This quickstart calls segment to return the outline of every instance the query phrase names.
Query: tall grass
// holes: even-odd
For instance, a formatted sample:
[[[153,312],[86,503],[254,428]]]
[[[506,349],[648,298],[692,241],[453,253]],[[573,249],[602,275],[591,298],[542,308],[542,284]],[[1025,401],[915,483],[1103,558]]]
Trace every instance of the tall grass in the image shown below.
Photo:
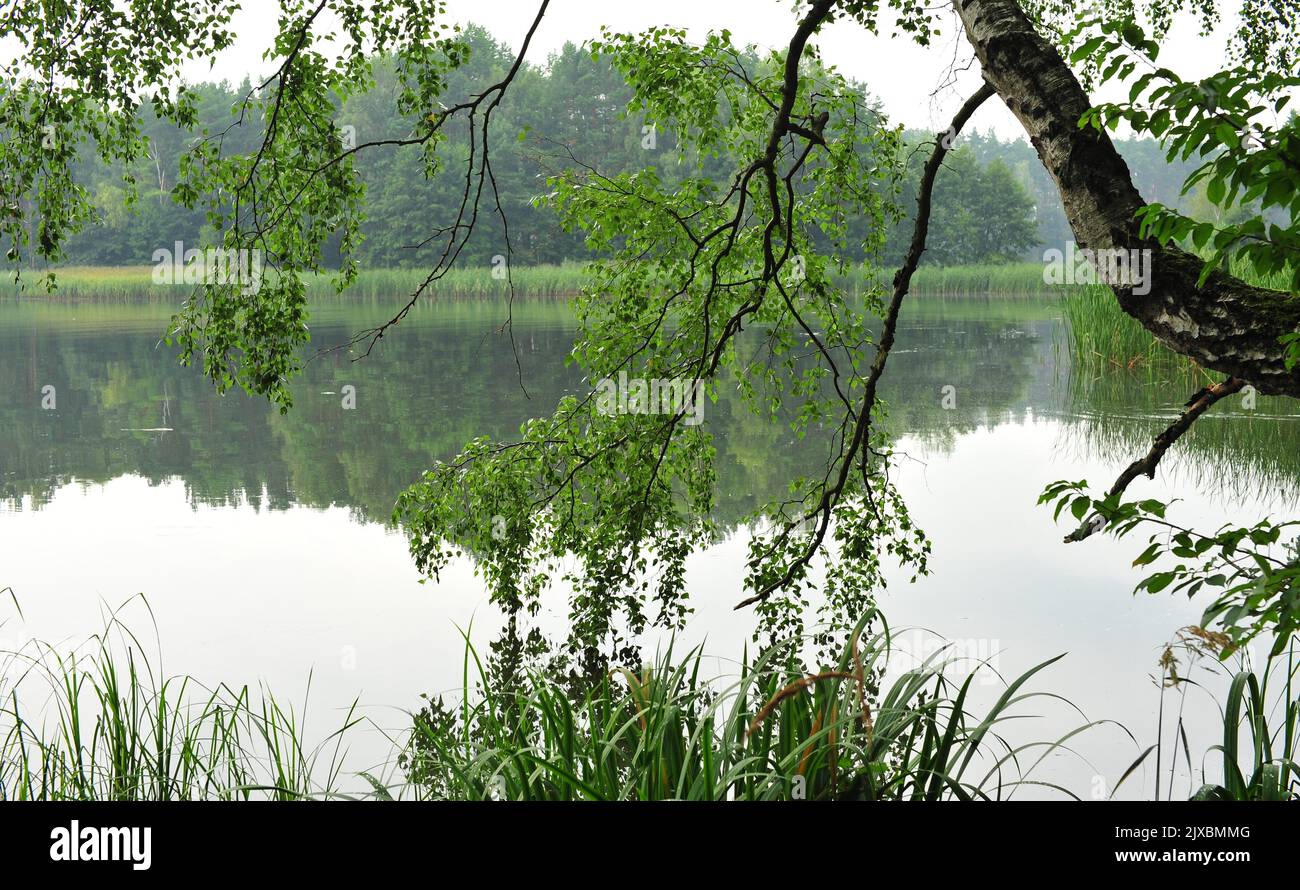
[[[1025,707],[1061,698],[1028,688],[1032,679],[1061,658],[1045,660],[1002,686],[986,708],[972,706],[974,678],[988,666],[960,664],[941,649],[894,678],[887,670],[894,649],[889,629],[869,633],[876,614],[864,616],[833,665],[805,674],[776,649],[743,666],[734,681],[706,681],[699,648],[677,660],[670,647],[643,670],[616,669],[581,687],[534,672],[511,689],[494,682],[466,641],[462,699],[451,707],[436,701],[414,716],[410,736],[395,738],[392,761],[406,772],[406,783],[345,771],[344,737],[358,722],[355,703],[340,728],[309,749],[302,718],[265,689],[204,687],[190,677],[160,677],[140,640],[112,613],[88,645],[67,653],[43,642],[0,652],[0,800],[211,800],[365,798],[371,799],[660,800],[856,799],[871,800],[1007,799],[1027,785],[1074,797],[1070,790],[1035,775],[1050,755],[1066,752],[1075,736],[1109,721],[1084,722],[1055,740],[1016,742],[1004,730],[1030,716]],[[1186,794],[1205,799],[1275,799],[1300,796],[1300,690],[1295,648],[1260,672],[1227,669],[1216,658],[1224,641],[1196,628],[1174,645],[1232,677],[1222,709],[1224,737],[1202,757],[1199,791],[1194,780]],[[1175,797],[1175,758],[1195,772],[1180,702],[1175,716],[1162,691],[1159,740],[1135,761],[1116,788],[1144,762],[1155,759],[1158,791],[1168,763],[1167,797]],[[1189,689],[1205,687],[1170,649],[1162,661],[1166,689],[1185,699]]]
[[[1162,344],[1136,320],[1123,311],[1110,288],[1102,284],[1063,287],[1062,309],[1069,326],[1069,345],[1075,365],[1087,374],[1098,375],[1119,371],[1140,372],[1151,378],[1180,380],[1187,383],[1197,379],[1202,386],[1207,376],[1191,359],[1174,352]],[[1284,291],[1289,288],[1290,274],[1286,271],[1261,276],[1239,259],[1230,264],[1230,274],[1254,285]]]
[[[1003,263],[954,266],[921,266],[915,271],[910,290],[915,294],[954,297],[993,296],[1040,297],[1052,291],[1043,281],[1043,263]]]
[[[1264,273],[1257,272],[1250,264],[1239,257],[1234,257],[1230,260],[1228,271],[1231,275],[1256,286],[1282,291],[1290,291],[1292,287],[1293,274],[1291,268],[1286,268],[1272,272]]]
[[[775,650],[743,667],[739,679],[720,691],[701,679],[701,652],[697,649],[676,662],[670,649],[643,671],[614,670],[575,696],[565,685],[540,674],[530,674],[517,688],[502,688],[490,678],[471,648],[466,656],[465,683],[468,690],[473,662],[479,691],[453,707],[436,700],[420,714],[404,764],[420,796],[459,799],[562,800],[743,800],[800,798],[886,800],[1010,798],[1022,784],[1041,784],[1073,797],[1066,789],[1030,778],[1042,761],[1092,724],[1084,724],[1056,741],[1015,744],[1002,735],[1003,724],[1024,716],[1021,706],[1049,694],[1025,691],[1029,680],[1057,659],[1038,664],[1009,683],[993,705],[981,714],[973,713],[968,701],[975,672],[951,679],[952,661],[938,652],[876,694],[872,680],[883,672],[891,651],[889,631],[867,634],[870,614],[858,624],[835,665],[808,675],[779,661],[783,653]]]
[[[1161,765],[1168,764],[1167,800],[1175,797],[1175,770],[1180,761],[1185,764],[1190,780],[1188,795],[1197,800],[1300,800],[1300,665],[1295,638],[1286,651],[1256,667],[1248,653],[1233,653],[1225,636],[1193,626],[1180,631],[1161,657],[1162,682],[1157,743],[1146,751],[1130,771],[1154,753],[1157,776],[1156,798],[1160,798]],[[1198,766],[1194,765],[1183,716],[1188,693],[1207,687],[1197,673],[1228,682],[1228,691],[1219,706],[1222,730],[1221,741],[1209,747]],[[1166,702],[1171,693],[1177,700]]]
[[[190,677],[160,677],[140,641],[113,613],[87,647],[68,652],[39,641],[0,654],[0,800],[284,800],[335,796],[341,775],[341,742],[344,732],[358,721],[350,711],[342,727],[314,749],[305,748],[302,718],[265,689],[254,692],[248,687],[206,689]],[[29,699],[40,703],[34,713],[23,706]]]
[[[1083,310],[1094,311],[1107,294],[1118,315],[1124,315],[1105,286],[1050,287],[1043,282],[1043,263],[1024,262],[941,266],[921,265],[912,277],[911,290],[913,294],[954,298],[997,296],[1023,298],[1027,297],[1060,296],[1083,301]],[[579,292],[587,280],[583,262],[566,262],[561,264],[514,267],[509,279],[495,277],[492,266],[463,264],[454,268],[430,286],[430,292],[445,297],[474,298],[500,298],[509,296],[512,281],[516,297],[566,298]],[[153,284],[151,266],[119,267],[68,266],[55,269],[56,285],[55,296],[77,299],[142,300],[175,303],[188,296],[193,286]],[[346,295],[373,298],[412,293],[426,279],[426,269],[379,268],[361,270]],[[45,294],[42,271],[24,271],[21,288],[9,276],[0,281],[0,296]],[[1284,272],[1262,278],[1240,263],[1233,263],[1232,274],[1262,286],[1286,290],[1290,275]],[[308,293],[314,297],[332,296],[335,292],[330,273],[307,275]],[[858,275],[838,279],[837,285],[856,295],[867,282]],[[888,285],[891,270],[884,270],[875,280],[876,285]],[[1132,346],[1126,340],[1115,345]]]
[[[1054,292],[1043,280],[1043,267],[1041,263],[991,263],[953,266],[922,265],[917,268],[911,280],[909,291],[911,295],[940,297],[956,299],[995,297],[1018,298],[1041,298]],[[893,269],[883,269],[864,275],[835,276],[835,284],[856,296],[868,282],[879,288],[888,288],[892,283]]]
[[[531,298],[562,298],[578,293],[586,279],[581,263],[513,268],[509,279],[495,277],[490,266],[463,266],[452,269],[443,277],[430,285],[429,293],[445,297],[504,298],[510,296],[512,281],[515,296]],[[188,297],[194,285],[154,284],[151,266],[133,267],[64,267],[55,269],[55,289],[50,296],[73,299],[148,301],[178,304]],[[345,295],[372,298],[410,294],[425,281],[427,269],[374,269],[361,271]],[[0,296],[41,296],[46,294],[43,272],[24,272],[20,284],[9,277],[0,282]],[[308,296],[315,298],[335,295],[332,274],[325,273],[306,276]]]
[[[1197,368],[1191,360],[1174,352],[1162,344],[1138,321],[1122,310],[1109,286],[1095,284],[1065,287],[1061,306],[1068,328],[1068,344],[1074,368],[1093,376],[1119,371],[1138,372],[1149,378],[1176,379],[1186,382],[1198,378]]]
[[[511,268],[509,279],[494,277],[492,267],[463,265],[453,268],[430,286],[430,293],[452,297],[503,298],[510,296],[512,283],[514,295],[522,297],[564,298],[578,293],[587,279],[582,263],[565,263],[557,265],[540,265]],[[389,297],[400,294],[410,294],[424,282],[428,273],[425,269],[372,269],[360,271],[356,280],[346,291],[347,296],[374,297]],[[333,295],[335,291],[329,275],[318,275],[308,278],[308,293],[313,296]]]
[[[509,279],[495,277],[490,266],[461,265],[430,285],[430,292],[444,297],[465,298],[503,298],[509,296],[512,279],[516,296],[527,298],[566,298],[579,292],[588,279],[582,263],[568,262],[562,264],[514,267]],[[1040,296],[1048,291],[1043,282],[1041,264],[1023,263],[941,267],[921,266],[914,275],[911,289],[914,294],[953,297],[998,296],[1021,297]],[[178,303],[190,295],[193,285],[162,285],[153,283],[151,266],[117,267],[68,266],[54,269],[56,286],[51,296],[65,299]],[[362,269],[345,295],[371,298],[410,294],[423,283],[428,272],[423,268]],[[44,273],[39,270],[27,270],[17,284],[11,276],[0,279],[0,296],[41,296],[46,294]],[[324,298],[336,294],[330,273],[307,275],[308,295]],[[847,277],[836,283],[854,294],[861,290],[866,280]]]

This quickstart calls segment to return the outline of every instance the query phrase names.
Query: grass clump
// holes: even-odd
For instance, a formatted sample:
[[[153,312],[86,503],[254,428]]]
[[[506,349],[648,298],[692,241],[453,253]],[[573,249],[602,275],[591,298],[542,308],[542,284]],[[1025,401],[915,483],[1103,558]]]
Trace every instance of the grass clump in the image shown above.
[[[341,773],[341,738],[357,720],[350,711],[343,727],[311,751],[303,745],[304,728],[299,717],[264,688],[255,694],[249,687],[206,689],[189,677],[158,677],[145,649],[114,613],[108,616],[103,631],[77,650],[66,652],[42,641],[0,652],[0,800],[286,800],[336,796]],[[23,701],[40,701],[39,713],[28,713]]]
[[[739,678],[720,691],[701,679],[701,652],[697,649],[675,662],[671,649],[642,671],[612,670],[579,693],[537,672],[510,689],[493,682],[471,648],[466,655],[465,684],[468,689],[471,659],[478,671],[477,693],[450,707],[438,698],[419,714],[403,764],[419,796],[428,798],[536,800],[704,800],[815,799],[911,800],[1008,798],[1023,784],[1040,784],[1072,797],[1066,789],[1029,779],[1036,766],[1074,735],[1095,724],[1085,724],[1057,741],[1014,744],[1002,736],[1003,723],[1021,716],[1023,703],[1050,695],[1025,690],[1030,679],[1057,659],[1037,665],[1007,684],[995,703],[981,714],[973,713],[969,700],[975,671],[956,681],[948,676],[954,662],[937,653],[875,693],[875,678],[882,676],[891,652],[890,632],[869,633],[870,613],[856,626],[835,665],[808,675],[780,659],[791,653],[774,650],[743,666]]]
[[[1085,374],[1102,375],[1119,371],[1140,372],[1153,379],[1189,382],[1200,378],[1202,386],[1207,375],[1192,359],[1177,353],[1162,344],[1138,321],[1123,311],[1110,287],[1104,284],[1067,286],[1063,288],[1062,310],[1069,327],[1068,342],[1074,365]],[[1255,286],[1284,291],[1288,290],[1291,278],[1289,270],[1262,276],[1241,259],[1233,259],[1228,270],[1232,275]]]
[[[1135,765],[1154,754],[1157,775],[1156,799],[1160,799],[1162,766],[1169,766],[1165,799],[1174,799],[1177,766],[1184,765],[1189,778],[1186,794],[1195,800],[1275,801],[1300,799],[1300,665],[1295,638],[1280,655],[1268,657],[1261,666],[1254,665],[1249,650],[1235,651],[1227,636],[1194,626],[1181,629],[1161,655],[1160,725],[1157,743],[1146,750]],[[1188,694],[1227,681],[1227,693],[1217,704],[1223,730],[1220,742],[1209,747],[1202,756],[1198,769],[1193,763],[1184,717]],[[1176,696],[1166,720],[1167,695]]]
[[[1191,380],[1196,376],[1196,366],[1191,360],[1174,352],[1162,344],[1138,321],[1123,311],[1110,288],[1104,284],[1066,286],[1060,306],[1068,327],[1068,341],[1073,367],[1087,374],[1098,375],[1120,371],[1141,373],[1155,378]]]

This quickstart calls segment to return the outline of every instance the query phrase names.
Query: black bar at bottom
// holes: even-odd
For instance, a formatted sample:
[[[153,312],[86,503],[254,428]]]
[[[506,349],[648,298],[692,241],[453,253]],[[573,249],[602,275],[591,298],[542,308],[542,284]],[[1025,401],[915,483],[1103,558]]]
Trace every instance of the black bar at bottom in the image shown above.
[[[1070,869],[1154,870],[1174,866],[1225,870],[1260,866],[1285,869],[1298,822],[1293,807],[1197,803],[1033,803],[852,806],[802,803],[760,804],[427,804],[330,802],[326,803],[0,803],[0,853],[6,873],[111,873],[129,881],[200,875],[237,875],[380,879],[395,866],[478,868],[495,879],[513,872],[536,877],[543,868],[582,869],[587,883],[605,872],[612,883],[632,869],[650,878],[680,875],[685,862],[714,863],[734,876],[738,867],[763,871],[783,860],[807,869],[824,849],[830,865],[861,857],[865,866],[889,860],[964,870],[997,866],[991,874],[1051,874]]]

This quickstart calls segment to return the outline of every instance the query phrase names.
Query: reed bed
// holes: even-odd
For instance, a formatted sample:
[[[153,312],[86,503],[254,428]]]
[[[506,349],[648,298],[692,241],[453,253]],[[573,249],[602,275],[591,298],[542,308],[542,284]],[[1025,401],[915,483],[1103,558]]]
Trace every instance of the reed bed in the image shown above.
[[[949,297],[971,297],[992,295],[1018,297],[1041,297],[1053,291],[1044,283],[1042,262],[951,266],[919,266],[912,280],[911,289],[913,293]]]
[[[532,298],[567,298],[580,292],[587,278],[581,263],[567,263],[559,265],[542,265],[513,268],[509,279],[496,277],[489,266],[457,266],[430,285],[430,291],[440,296],[475,298],[508,298],[513,287],[514,296]],[[429,271],[422,269],[374,269],[361,271],[344,295],[371,298],[413,293],[425,280]],[[308,293],[313,296],[326,296],[336,293],[330,275],[316,275],[308,278]]]
[[[162,285],[153,283],[151,266],[123,267],[68,266],[54,269],[56,289],[47,292],[45,274],[39,270],[25,270],[19,283],[9,276],[0,282],[0,296],[54,297],[63,299],[178,303],[190,295],[193,285]],[[1039,263],[944,267],[921,266],[913,278],[912,293],[955,298],[998,296],[1022,298],[1046,294]],[[516,298],[564,299],[579,293],[587,280],[583,263],[518,267],[510,272]],[[430,287],[431,293],[456,298],[505,298],[511,295],[511,280],[494,276],[491,266],[465,265],[454,268]],[[428,270],[417,268],[363,269],[344,295],[350,297],[383,298],[412,293],[425,279]],[[331,273],[307,275],[307,291],[314,299],[336,294]],[[858,294],[870,281],[880,285],[888,282],[888,272],[872,276],[847,276],[836,282],[847,291]]]
[[[1063,287],[1062,310],[1069,329],[1068,344],[1074,364],[1084,374],[1095,376],[1122,371],[1139,373],[1151,380],[1173,380],[1202,386],[1213,377],[1189,358],[1174,352],[1162,344],[1141,324],[1122,310],[1109,287],[1099,284]],[[1241,261],[1235,259],[1229,269],[1233,275],[1258,286],[1288,291],[1290,284],[1290,273],[1285,271],[1261,276]]]
[[[1134,372],[1154,380],[1174,379],[1187,383],[1206,375],[1189,359],[1174,352],[1162,344],[1139,322],[1123,311],[1109,287],[1102,285],[1080,285],[1065,288],[1061,308],[1068,327],[1068,343],[1073,367],[1086,374],[1094,376],[1115,372]]]
[[[139,301],[179,304],[193,291],[194,285],[155,284],[152,279],[153,267],[62,267],[54,270],[54,291],[47,291],[44,272],[27,270],[17,284],[11,276],[0,282],[0,296],[48,297],[80,300]],[[562,299],[578,293],[586,279],[581,263],[515,268],[509,279],[495,277],[490,267],[467,266],[455,268],[430,286],[429,292],[442,297],[469,298],[508,298],[511,294],[511,284],[516,297]],[[409,294],[423,283],[428,273],[420,269],[377,269],[361,271],[344,295],[352,297],[373,298]],[[313,298],[327,298],[336,294],[333,276],[327,272],[306,276],[307,294]]]
[[[1082,296],[1088,309],[1099,300],[1097,295],[1110,293],[1104,286],[1051,286],[1044,283],[1042,263],[1023,262],[956,266],[920,266],[913,276],[911,290],[913,294],[948,298],[999,297],[1030,298]],[[452,269],[430,286],[432,293],[459,298],[502,298],[510,296],[512,283],[516,297],[564,299],[579,293],[587,280],[584,263],[570,262],[555,265],[520,266],[511,270],[510,280],[497,276],[490,265],[463,264]],[[56,287],[52,296],[78,299],[139,300],[178,302],[190,293],[191,286],[154,284],[151,266],[123,267],[68,266],[55,269]],[[344,295],[383,298],[414,292],[429,274],[422,268],[363,269]],[[46,294],[41,270],[24,271],[21,286],[9,276],[0,282],[0,296]],[[835,284],[856,295],[869,284],[884,288],[891,280],[890,269],[871,273],[839,277]],[[1261,277],[1237,262],[1232,265],[1233,273],[1262,286],[1287,289],[1290,275],[1284,272]],[[331,273],[307,275],[308,293],[315,298],[336,294]]]

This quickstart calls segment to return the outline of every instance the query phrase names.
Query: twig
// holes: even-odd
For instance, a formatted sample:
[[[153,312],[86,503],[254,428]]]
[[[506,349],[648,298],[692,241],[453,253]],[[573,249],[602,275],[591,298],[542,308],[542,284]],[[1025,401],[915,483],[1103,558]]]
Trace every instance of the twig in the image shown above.
[[[1218,401],[1243,389],[1248,384],[1240,378],[1230,378],[1222,382],[1206,387],[1191,400],[1176,421],[1156,437],[1150,450],[1142,457],[1131,463],[1120,475],[1107,493],[1109,498],[1124,492],[1129,484],[1141,474],[1153,479],[1157,467],[1166,452],[1191,426],[1196,420]],[[1064,538],[1064,543],[1081,542],[1106,526],[1105,518],[1096,512],[1083,521],[1076,530]]]

